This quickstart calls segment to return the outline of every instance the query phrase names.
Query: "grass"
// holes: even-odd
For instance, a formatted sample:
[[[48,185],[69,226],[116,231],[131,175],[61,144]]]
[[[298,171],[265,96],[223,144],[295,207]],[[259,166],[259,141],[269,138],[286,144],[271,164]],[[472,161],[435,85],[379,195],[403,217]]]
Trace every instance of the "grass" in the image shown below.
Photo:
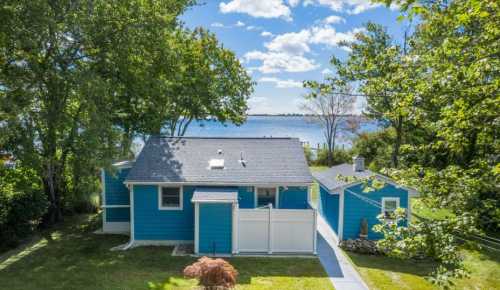
[[[0,284],[2,289],[110,289],[196,289],[196,280],[183,279],[182,272],[183,268],[196,260],[190,257],[171,257],[171,247],[141,247],[126,251],[109,251],[111,247],[125,243],[129,238],[116,235],[97,235],[92,233],[99,223],[96,215],[71,217],[63,224],[50,231],[42,232],[39,238],[17,251],[12,251],[0,256]],[[233,258],[229,260],[240,273],[237,289],[333,289],[327,276],[317,259],[309,258]]]
[[[346,252],[350,259],[365,281],[371,289],[440,289],[427,279],[429,274],[437,264],[429,261],[400,260],[383,256],[374,256],[364,255]],[[468,277],[455,280],[452,288],[457,289],[500,289],[500,253],[491,251],[481,250],[463,250],[464,264],[469,273]],[[412,212],[416,213],[421,216],[432,219],[446,219],[454,214],[445,209],[433,209],[429,208],[419,199],[412,199]],[[317,183],[313,188],[312,193],[313,204],[317,204],[318,192]],[[314,172],[324,170],[328,167],[310,167],[311,171]]]
[[[371,289],[440,289],[428,281],[428,275],[437,264],[429,261],[401,260],[382,256],[375,256],[363,255],[346,252],[357,269],[365,281]],[[499,289],[500,281],[500,253],[486,250],[462,250],[465,266],[469,273],[469,277],[453,280],[454,284],[453,289]],[[412,199],[412,210],[422,216],[429,218],[443,219],[451,215],[447,210],[432,210],[428,208],[418,199]]]

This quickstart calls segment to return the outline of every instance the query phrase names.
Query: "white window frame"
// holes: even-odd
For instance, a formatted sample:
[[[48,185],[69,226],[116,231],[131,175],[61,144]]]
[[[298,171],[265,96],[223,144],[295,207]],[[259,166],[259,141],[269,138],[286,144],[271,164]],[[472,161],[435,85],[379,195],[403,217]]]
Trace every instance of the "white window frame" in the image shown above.
[[[158,209],[161,210],[183,210],[183,186],[169,185],[159,185],[158,188]],[[163,206],[162,203],[162,188],[179,188],[179,195],[180,193],[179,203],[180,203],[178,207],[171,207]]]
[[[396,201],[396,209],[400,207],[400,198],[398,197],[383,197],[382,200],[382,212],[381,212],[385,219],[386,216],[385,213],[385,205],[386,201]]]
[[[280,186],[255,186],[254,189],[254,208],[257,208],[258,206],[258,189],[261,188],[275,188],[276,192],[275,197],[275,208],[279,208],[279,198]]]

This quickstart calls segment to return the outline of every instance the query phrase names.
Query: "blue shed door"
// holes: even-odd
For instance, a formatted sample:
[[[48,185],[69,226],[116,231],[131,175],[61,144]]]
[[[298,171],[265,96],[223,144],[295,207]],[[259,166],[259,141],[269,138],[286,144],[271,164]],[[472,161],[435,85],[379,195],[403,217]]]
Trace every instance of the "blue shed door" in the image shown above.
[[[209,254],[219,253],[220,254],[230,254],[232,249],[232,204],[228,203],[200,203],[199,208],[199,252]]]

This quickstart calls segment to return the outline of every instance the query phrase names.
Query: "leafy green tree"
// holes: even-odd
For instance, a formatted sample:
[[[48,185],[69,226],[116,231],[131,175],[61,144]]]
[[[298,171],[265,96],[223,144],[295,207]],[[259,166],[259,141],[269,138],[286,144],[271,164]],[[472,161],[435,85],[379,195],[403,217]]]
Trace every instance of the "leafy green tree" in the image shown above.
[[[76,196],[87,195],[96,188],[97,167],[108,166],[114,158],[130,156],[131,142],[136,135],[159,134],[165,125],[170,133],[182,135],[191,120],[211,115],[222,121],[243,122],[246,109],[246,100],[252,89],[252,83],[233,53],[222,47],[211,33],[201,30],[189,31],[180,24],[177,18],[194,0],[144,1],[65,1],[15,1],[5,0],[0,7],[0,83],[1,149],[9,151],[24,164],[35,169],[50,203],[46,221],[51,224],[61,219],[66,204],[71,202]]]
[[[41,184],[34,170],[22,167],[18,163],[16,168],[8,168],[4,166],[3,162],[0,162],[0,249],[16,246],[21,240],[31,233],[38,225],[46,211],[48,204],[46,196],[42,191]]]
[[[331,61],[337,71],[340,78],[350,81],[359,83],[359,91],[366,96],[367,104],[366,113],[369,117],[377,119],[395,130],[395,137],[392,143],[392,149],[391,159],[393,167],[398,167],[401,147],[404,141],[405,127],[409,117],[409,112],[405,109],[415,103],[415,95],[413,91],[413,81],[417,76],[418,70],[414,69],[414,61],[408,54],[409,49],[406,42],[402,45],[395,44],[383,26],[372,23],[367,23],[365,32],[357,33],[355,41],[348,43],[344,43],[351,51],[346,62],[341,61],[334,56]]]

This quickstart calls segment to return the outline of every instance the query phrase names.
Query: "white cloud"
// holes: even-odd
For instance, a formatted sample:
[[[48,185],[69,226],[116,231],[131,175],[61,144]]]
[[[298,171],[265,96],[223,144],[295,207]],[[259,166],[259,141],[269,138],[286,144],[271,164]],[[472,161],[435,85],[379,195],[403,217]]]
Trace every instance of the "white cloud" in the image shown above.
[[[257,30],[262,30],[262,27],[250,25],[245,28],[250,31]]]
[[[311,36],[310,42],[316,44],[323,44],[332,47],[338,47],[341,42],[351,42],[355,40],[356,33],[364,31],[364,28],[354,28],[353,30],[346,32],[337,32],[332,26],[327,25],[320,27],[313,27],[311,30],[312,38]],[[348,50],[348,48],[342,47],[343,49]]]
[[[275,36],[271,41],[265,44],[267,51],[250,51],[244,55],[245,61],[249,62],[253,60],[261,61],[261,65],[257,69],[263,73],[276,73],[284,71],[289,72],[304,72],[314,70],[321,66],[312,59],[307,57],[307,54],[311,53],[311,44],[318,44],[325,45],[329,47],[339,47],[342,41],[350,42],[354,40],[357,32],[363,31],[363,28],[356,28],[350,31],[344,32],[337,32],[331,25],[324,25],[322,26],[314,26],[308,29],[304,29],[298,32],[291,32]],[[348,48],[342,47],[342,49],[348,50]]]
[[[219,22],[215,22],[211,24],[212,27],[221,28],[225,26],[221,23]]]
[[[263,31],[261,34],[261,36],[266,37],[271,37],[275,35],[272,33],[267,31]]]
[[[311,52],[308,44],[311,34],[309,30],[302,30],[299,32],[294,32],[282,34],[277,36],[270,42],[264,45],[271,51],[282,52],[297,55],[301,55],[307,52]]]
[[[327,68],[324,69],[320,72],[324,75],[330,75],[334,72],[333,71]]]
[[[285,80],[273,77],[263,77],[258,80],[260,82],[265,82],[274,83],[277,88],[301,88],[303,87],[302,82],[289,79]]]
[[[303,3],[304,6],[307,6],[315,4],[329,7],[332,11],[345,12],[349,14],[359,14],[368,10],[373,9],[384,5],[380,3],[373,3],[369,0],[305,0]],[[393,7],[390,8],[393,9]]]
[[[332,15],[327,17],[323,20],[324,23],[329,24],[344,23],[346,22],[345,18],[336,15]]]
[[[289,0],[287,1],[290,6],[293,7],[297,6],[300,2],[300,0]]]
[[[313,70],[318,68],[319,66],[315,61],[299,55],[291,55],[286,53],[269,51],[268,52],[256,51],[250,51],[244,55],[247,62],[254,60],[258,60],[262,62],[262,63],[258,70],[263,73],[277,73],[282,71],[291,72],[304,72]]]
[[[263,18],[281,18],[290,21],[292,20],[291,16],[291,12],[288,6],[284,4],[283,0],[233,0],[226,3],[222,1],[219,5],[219,10],[223,13],[244,13],[254,17]]]
[[[245,23],[241,21],[237,21],[235,25],[235,26],[240,27],[246,26],[245,25]]]

